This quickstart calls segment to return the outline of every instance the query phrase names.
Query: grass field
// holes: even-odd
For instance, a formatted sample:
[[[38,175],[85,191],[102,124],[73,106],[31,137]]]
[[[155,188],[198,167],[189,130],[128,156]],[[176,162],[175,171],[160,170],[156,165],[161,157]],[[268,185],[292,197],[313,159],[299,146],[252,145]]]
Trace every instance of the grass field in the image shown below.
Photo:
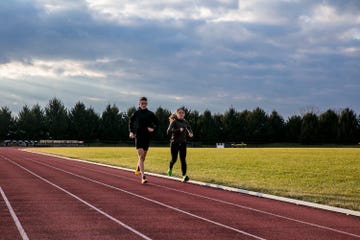
[[[234,187],[318,203],[355,210],[360,210],[360,148],[227,148],[223,149],[209,148],[188,148],[188,174],[191,179]],[[92,148],[82,147],[80,148],[33,148],[32,151],[44,152],[129,168],[134,168],[137,161],[135,148],[119,147],[106,147]],[[149,151],[145,165],[146,171],[162,174],[166,174],[170,157],[169,149],[152,147]],[[181,176],[180,161],[175,164],[173,172],[174,176]]]

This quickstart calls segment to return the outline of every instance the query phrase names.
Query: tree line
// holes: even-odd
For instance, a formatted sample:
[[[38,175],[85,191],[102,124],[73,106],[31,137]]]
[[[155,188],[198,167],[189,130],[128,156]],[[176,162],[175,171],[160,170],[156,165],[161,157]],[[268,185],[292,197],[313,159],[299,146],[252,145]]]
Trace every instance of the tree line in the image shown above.
[[[301,115],[293,115],[286,120],[275,111],[268,114],[258,107],[251,111],[249,110],[238,111],[231,106],[224,114],[213,114],[208,110],[201,113],[186,108],[186,118],[190,123],[194,132],[194,138],[190,140],[200,144],[214,144],[218,142],[233,143],[238,143],[242,142],[256,144],[279,143],[322,144],[358,144],[360,140],[360,117],[352,110],[348,108],[337,111],[331,109],[319,114],[309,111]],[[129,142],[128,127],[129,117],[137,108],[133,107],[122,113],[116,105],[107,105],[101,115],[95,112],[93,108],[87,107],[81,102],[77,102],[73,108],[67,110],[60,99],[52,98],[43,110],[38,104],[31,107],[25,105],[15,118],[8,107],[1,107],[0,112],[0,140],[12,139],[17,140],[31,140],[50,139],[57,140],[72,139],[81,140],[89,143],[94,142]],[[166,131],[169,123],[168,118],[172,112],[159,106],[154,112],[159,119],[160,125],[153,137],[154,141],[163,142],[169,141]]]

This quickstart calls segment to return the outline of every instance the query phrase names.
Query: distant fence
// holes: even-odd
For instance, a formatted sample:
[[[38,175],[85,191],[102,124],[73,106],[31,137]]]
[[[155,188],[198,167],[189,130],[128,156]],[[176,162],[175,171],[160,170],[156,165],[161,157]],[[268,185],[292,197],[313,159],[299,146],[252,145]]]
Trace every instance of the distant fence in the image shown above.
[[[76,140],[40,140],[37,145],[38,146],[82,146],[84,145],[84,141]]]
[[[236,148],[242,148],[247,147],[247,144],[242,142],[243,143],[235,143],[231,144],[231,147]]]

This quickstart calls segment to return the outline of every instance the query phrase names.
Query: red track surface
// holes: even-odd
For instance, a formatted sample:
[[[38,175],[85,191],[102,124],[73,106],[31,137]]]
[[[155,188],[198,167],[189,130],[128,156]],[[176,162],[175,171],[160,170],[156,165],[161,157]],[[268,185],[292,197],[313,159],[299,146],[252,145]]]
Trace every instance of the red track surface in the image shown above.
[[[148,185],[140,185],[140,179],[131,172],[77,161],[72,161],[20,151],[14,148],[0,148],[0,239],[117,239],[250,239],[304,239],[309,240],[360,239],[360,218],[339,213],[330,212],[262,198],[174,181],[167,179],[150,176]]]

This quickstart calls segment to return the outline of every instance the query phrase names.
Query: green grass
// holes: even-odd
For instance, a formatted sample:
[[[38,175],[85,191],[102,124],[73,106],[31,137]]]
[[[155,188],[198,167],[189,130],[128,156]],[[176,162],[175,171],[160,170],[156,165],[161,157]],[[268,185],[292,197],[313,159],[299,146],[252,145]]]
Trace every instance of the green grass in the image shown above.
[[[223,149],[209,148],[188,148],[188,174],[192,179],[246,189],[281,196],[340,207],[355,210],[360,210],[360,148],[227,148]],[[32,151],[44,152],[129,168],[134,168],[137,161],[135,148],[117,147],[88,148],[82,147],[80,148],[33,148]],[[167,170],[170,157],[169,148],[158,148],[152,147],[149,151],[145,165],[146,171],[165,174]],[[181,176],[180,161],[175,164],[173,172],[174,176]]]

